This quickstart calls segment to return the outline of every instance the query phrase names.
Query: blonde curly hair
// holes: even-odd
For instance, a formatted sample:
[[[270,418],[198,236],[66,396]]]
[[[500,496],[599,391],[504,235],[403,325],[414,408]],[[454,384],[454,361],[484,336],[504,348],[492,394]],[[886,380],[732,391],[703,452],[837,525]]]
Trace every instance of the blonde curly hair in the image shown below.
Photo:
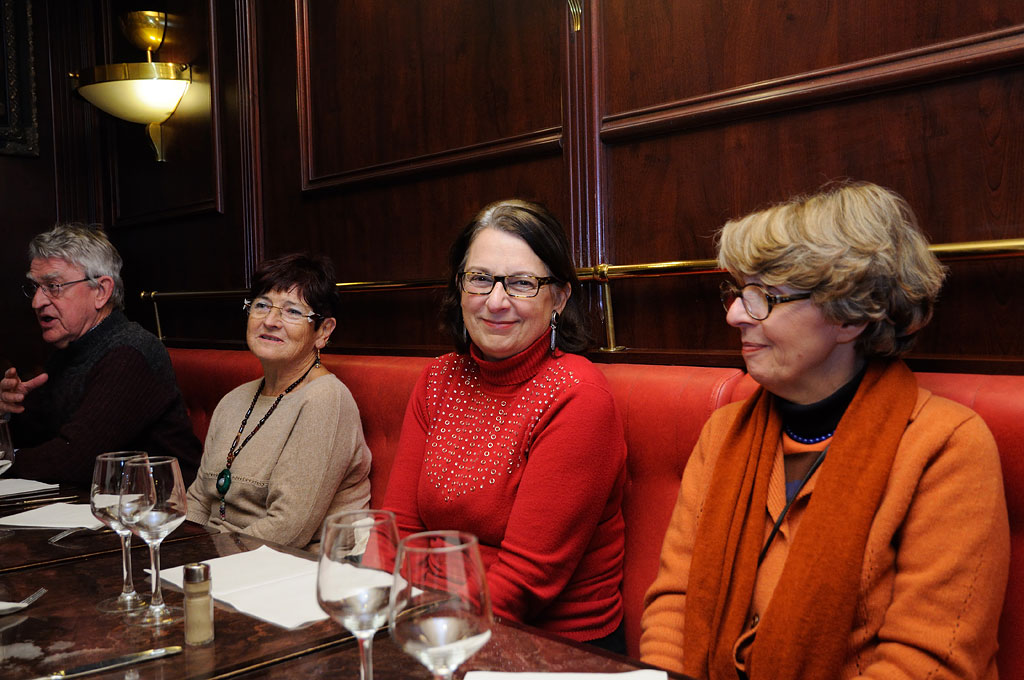
[[[786,285],[812,293],[811,300],[821,308],[826,318],[835,323],[867,324],[855,347],[864,357],[898,357],[909,351],[917,333],[929,322],[947,270],[928,249],[928,240],[921,231],[913,211],[898,193],[868,182],[847,182],[828,186],[815,194],[797,197],[726,223],[717,235],[718,263],[736,278],[757,277],[768,286]]]

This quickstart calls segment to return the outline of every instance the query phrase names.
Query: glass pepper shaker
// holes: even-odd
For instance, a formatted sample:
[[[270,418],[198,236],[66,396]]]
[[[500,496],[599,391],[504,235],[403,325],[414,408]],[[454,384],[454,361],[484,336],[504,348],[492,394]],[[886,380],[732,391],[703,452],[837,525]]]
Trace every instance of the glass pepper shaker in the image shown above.
[[[184,578],[183,587],[184,591],[185,637],[186,645],[198,646],[208,644],[214,640],[213,613],[214,609],[211,591],[210,568],[206,563],[192,563],[184,565]]]

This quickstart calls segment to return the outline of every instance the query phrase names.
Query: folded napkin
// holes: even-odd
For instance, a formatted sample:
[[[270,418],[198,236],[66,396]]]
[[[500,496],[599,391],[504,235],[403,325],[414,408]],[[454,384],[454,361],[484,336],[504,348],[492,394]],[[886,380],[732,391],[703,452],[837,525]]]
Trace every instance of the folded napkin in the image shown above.
[[[327,614],[320,608],[317,599],[316,583],[318,562],[280,552],[266,546],[262,546],[256,550],[208,560],[211,572],[211,593],[216,600],[229,604],[241,612],[279,626],[292,629],[327,618]],[[181,589],[183,580],[183,566],[161,571],[161,578]]]
[[[104,525],[92,514],[90,505],[85,504],[54,503],[0,518],[0,525],[36,528],[53,528],[58,529],[77,528],[98,529]]]
[[[650,669],[615,673],[550,672],[510,672],[470,671],[465,674],[464,680],[667,680],[667,672]]]
[[[0,478],[0,498],[10,495],[27,493],[50,490],[59,490],[59,484],[49,484],[32,480],[28,480],[12,478]]]

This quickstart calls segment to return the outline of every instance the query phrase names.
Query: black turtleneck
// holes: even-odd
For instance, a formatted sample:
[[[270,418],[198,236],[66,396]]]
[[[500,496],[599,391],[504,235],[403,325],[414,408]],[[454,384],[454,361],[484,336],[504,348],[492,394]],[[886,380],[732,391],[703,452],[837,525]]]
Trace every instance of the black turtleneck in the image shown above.
[[[867,362],[864,366],[845,384],[826,398],[810,404],[799,404],[777,397],[777,407],[782,419],[784,429],[789,433],[804,439],[817,439],[831,435],[834,431],[854,396],[867,369]]]

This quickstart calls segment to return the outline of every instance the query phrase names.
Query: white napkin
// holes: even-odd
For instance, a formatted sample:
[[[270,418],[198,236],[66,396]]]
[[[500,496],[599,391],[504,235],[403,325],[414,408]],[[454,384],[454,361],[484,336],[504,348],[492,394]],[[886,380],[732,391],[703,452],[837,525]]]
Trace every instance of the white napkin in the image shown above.
[[[0,518],[0,525],[39,528],[54,528],[58,529],[77,528],[98,529],[104,526],[92,513],[90,505],[86,504],[55,503]]]
[[[211,569],[211,589],[214,599],[227,603],[246,614],[285,628],[291,629],[328,618],[317,602],[316,585],[318,562],[276,551],[265,545],[255,550],[205,561]],[[161,578],[181,589],[183,581],[183,566],[161,571]]]
[[[29,480],[12,478],[0,478],[0,497],[16,494],[20,494],[48,490],[55,490],[59,489],[59,484],[49,484],[33,480]]]
[[[667,680],[667,672],[650,669],[615,673],[550,672],[510,672],[470,671],[465,674],[464,680]]]

